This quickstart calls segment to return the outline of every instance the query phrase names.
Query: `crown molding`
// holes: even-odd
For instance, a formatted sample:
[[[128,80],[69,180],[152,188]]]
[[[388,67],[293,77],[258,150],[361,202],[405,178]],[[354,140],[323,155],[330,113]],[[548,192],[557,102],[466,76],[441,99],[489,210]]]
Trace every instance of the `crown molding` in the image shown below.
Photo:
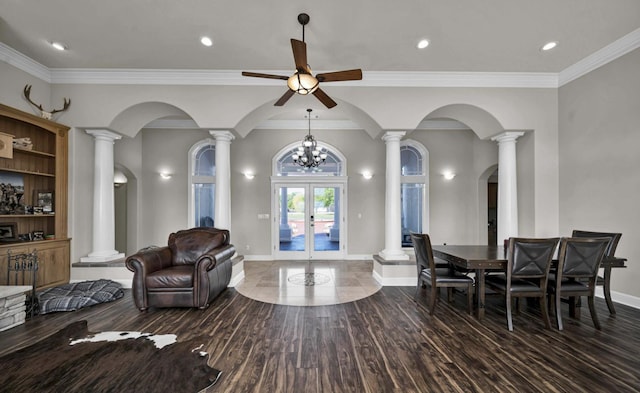
[[[606,46],[565,69],[559,73],[559,83],[558,88],[598,68],[640,47],[640,28],[639,28]]]
[[[52,83],[51,70],[45,66],[26,56],[12,48],[1,42],[0,43],[0,60],[40,79],[48,83]]]
[[[363,72],[363,80],[341,82],[340,86],[379,87],[491,87],[514,88],[557,88],[578,78],[640,47],[640,29],[637,29],[558,73],[482,72],[405,72],[367,71]],[[0,42],[0,60],[26,72],[46,82],[54,84],[124,84],[147,85],[213,85],[236,86],[280,86],[282,82],[278,80],[242,77],[241,71],[231,70],[173,70],[151,69],[108,69],[48,68],[3,43]],[[259,72],[288,75],[290,71],[263,70]]]
[[[281,80],[242,77],[241,71],[227,70],[183,70],[93,69],[51,69],[51,83],[60,84],[125,84],[148,85],[216,85],[239,86],[282,86]],[[362,81],[343,81],[339,86],[380,87],[500,87],[523,88],[554,88],[558,87],[557,73],[522,73],[460,72],[404,72],[364,71]],[[290,71],[259,70],[255,72],[288,75]]]

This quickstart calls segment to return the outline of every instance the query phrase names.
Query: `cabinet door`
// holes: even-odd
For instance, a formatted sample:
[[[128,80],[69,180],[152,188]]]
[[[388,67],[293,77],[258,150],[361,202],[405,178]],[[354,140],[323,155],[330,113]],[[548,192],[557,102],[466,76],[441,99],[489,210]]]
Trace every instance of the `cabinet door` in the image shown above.
[[[31,285],[31,281],[29,273],[16,272],[8,270],[8,258],[9,252],[14,255],[36,251],[38,259],[38,269],[36,275],[36,288],[41,289],[65,284],[69,282],[70,268],[69,262],[70,254],[70,243],[68,239],[62,240],[28,243],[30,242],[19,243],[8,245],[4,245],[0,247],[0,272],[7,272],[0,277],[0,285]]]

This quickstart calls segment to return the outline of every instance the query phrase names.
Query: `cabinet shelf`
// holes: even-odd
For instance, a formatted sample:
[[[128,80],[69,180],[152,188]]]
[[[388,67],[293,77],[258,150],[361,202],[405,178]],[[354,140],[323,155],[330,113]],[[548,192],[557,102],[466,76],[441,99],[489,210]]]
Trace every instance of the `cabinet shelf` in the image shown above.
[[[0,214],[0,219],[5,218],[51,218],[55,217],[55,214],[7,214]]]
[[[40,176],[55,178],[57,176],[54,174],[46,173],[23,170],[10,168],[0,168],[0,170],[8,172],[18,173],[25,174]]]
[[[26,154],[30,155],[46,157],[55,158],[55,154],[52,154],[35,150],[30,150],[26,149],[18,148],[14,146],[13,149],[14,155],[15,153],[22,154]]]

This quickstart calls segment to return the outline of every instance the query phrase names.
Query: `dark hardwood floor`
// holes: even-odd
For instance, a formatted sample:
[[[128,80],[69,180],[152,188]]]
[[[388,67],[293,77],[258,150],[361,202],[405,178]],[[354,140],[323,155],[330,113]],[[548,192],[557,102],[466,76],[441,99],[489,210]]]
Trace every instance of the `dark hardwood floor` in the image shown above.
[[[455,305],[440,301],[433,316],[428,315],[424,294],[418,304],[413,301],[414,287],[385,287],[372,296],[355,302],[329,306],[303,307],[266,304],[243,297],[230,287],[207,310],[183,309],[154,309],[142,314],[133,307],[130,291],[121,300],[70,313],[60,313],[38,316],[22,325],[0,333],[0,355],[11,352],[53,333],[72,321],[87,319],[90,331],[127,330],[178,334],[178,341],[201,337],[210,355],[210,365],[223,371],[222,377],[209,392],[594,392],[640,392],[640,310],[617,304],[617,317],[610,317],[604,301],[596,299],[602,330],[596,331],[585,306],[581,321],[569,319],[567,308],[563,309],[565,330],[545,329],[537,309],[527,307],[514,317],[514,333],[507,330],[503,301],[497,297],[488,299],[486,318],[481,321],[465,313],[464,296],[456,294]]]

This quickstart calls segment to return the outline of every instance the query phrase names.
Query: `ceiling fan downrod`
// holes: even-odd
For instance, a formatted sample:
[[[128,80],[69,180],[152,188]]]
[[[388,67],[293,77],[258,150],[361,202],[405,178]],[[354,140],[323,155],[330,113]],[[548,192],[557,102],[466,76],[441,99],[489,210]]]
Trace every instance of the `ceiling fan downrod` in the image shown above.
[[[305,25],[309,23],[310,19],[309,15],[305,13],[300,13],[297,18],[299,22],[302,26],[302,41],[305,42]]]

